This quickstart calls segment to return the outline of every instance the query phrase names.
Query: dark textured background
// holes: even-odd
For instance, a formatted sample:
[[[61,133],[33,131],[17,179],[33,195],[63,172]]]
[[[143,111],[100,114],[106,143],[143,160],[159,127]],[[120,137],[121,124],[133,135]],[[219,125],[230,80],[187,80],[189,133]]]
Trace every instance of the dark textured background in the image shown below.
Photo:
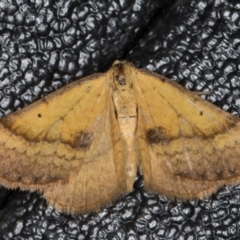
[[[107,70],[115,59],[128,59],[139,67],[145,67],[175,80],[186,87],[194,91],[212,90],[211,94],[203,96],[218,106],[233,114],[240,116],[240,70],[240,2],[231,0],[195,0],[164,1],[154,0],[120,0],[90,1],[70,0],[66,1],[36,0],[0,0],[0,116],[5,115],[23,107],[62,86],[74,80],[92,73]],[[76,216],[59,213],[49,206],[40,194],[0,188],[0,239],[132,239],[196,239],[200,240],[211,239],[240,239],[240,219],[239,215],[240,201],[240,187],[226,187],[204,200],[187,202],[169,201],[162,196],[144,192],[142,177],[139,175],[134,187],[134,191],[99,212]]]

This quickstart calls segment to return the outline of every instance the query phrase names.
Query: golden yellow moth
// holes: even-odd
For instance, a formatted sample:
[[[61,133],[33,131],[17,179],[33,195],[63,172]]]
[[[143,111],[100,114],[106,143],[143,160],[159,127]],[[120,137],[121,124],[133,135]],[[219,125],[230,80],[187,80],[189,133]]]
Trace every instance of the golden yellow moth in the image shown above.
[[[168,79],[164,77],[148,71],[136,69],[132,64],[122,61],[116,61],[107,73],[93,75],[70,84],[42,99],[21,110],[2,118],[0,122],[0,183],[7,187],[42,191],[48,202],[54,205],[57,210],[73,213],[81,213],[98,209],[122,194],[131,191],[138,168],[142,169],[144,177],[144,182],[146,190],[181,199],[190,199],[201,198],[210,194],[225,184],[236,184],[240,182],[240,123],[239,119],[213,105]]]

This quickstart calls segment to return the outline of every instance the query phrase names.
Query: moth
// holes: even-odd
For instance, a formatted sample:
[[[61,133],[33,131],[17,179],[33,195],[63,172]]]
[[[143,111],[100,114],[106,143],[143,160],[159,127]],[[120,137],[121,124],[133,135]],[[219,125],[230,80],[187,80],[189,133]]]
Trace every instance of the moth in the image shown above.
[[[82,213],[96,210],[132,189],[138,168],[143,171],[145,190],[181,199],[198,199],[211,194],[223,185],[240,183],[240,122],[238,118],[220,109],[170,80],[164,77],[146,70],[139,70],[130,63],[123,61],[116,61],[106,73],[97,74],[81,79],[62,88],[19,111],[4,117],[0,121],[0,183],[7,188],[17,188],[43,192],[44,196],[57,210],[72,213]]]

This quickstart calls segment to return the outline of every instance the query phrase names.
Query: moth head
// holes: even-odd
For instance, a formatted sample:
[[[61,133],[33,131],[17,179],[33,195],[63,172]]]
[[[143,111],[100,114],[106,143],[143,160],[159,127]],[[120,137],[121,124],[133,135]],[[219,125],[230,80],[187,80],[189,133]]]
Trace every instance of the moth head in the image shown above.
[[[116,89],[122,91],[124,91],[128,89],[132,88],[132,84],[131,75],[129,71],[131,71],[132,70],[127,67],[125,62],[116,61],[113,66],[113,80],[115,88]]]

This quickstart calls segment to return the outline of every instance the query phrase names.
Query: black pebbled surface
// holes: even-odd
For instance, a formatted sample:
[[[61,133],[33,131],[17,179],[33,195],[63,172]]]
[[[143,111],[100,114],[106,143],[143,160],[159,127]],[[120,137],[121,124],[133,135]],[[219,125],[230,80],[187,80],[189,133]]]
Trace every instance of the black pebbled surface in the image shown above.
[[[145,67],[175,80],[193,91],[213,90],[205,98],[233,114],[240,116],[239,58],[240,46],[240,5],[238,1],[205,0],[153,1],[141,0],[129,1],[125,0],[93,1],[50,1],[0,0],[0,115],[2,116],[25,106],[71,81],[95,72],[105,71],[115,59],[128,59],[139,67]],[[134,187],[134,191],[99,212],[76,216],[59,213],[49,206],[40,194],[0,188],[0,239],[132,239],[196,239],[200,240],[215,239],[240,239],[240,186],[226,187],[204,200],[187,202],[169,201],[163,196],[144,192],[142,177],[140,173]]]

